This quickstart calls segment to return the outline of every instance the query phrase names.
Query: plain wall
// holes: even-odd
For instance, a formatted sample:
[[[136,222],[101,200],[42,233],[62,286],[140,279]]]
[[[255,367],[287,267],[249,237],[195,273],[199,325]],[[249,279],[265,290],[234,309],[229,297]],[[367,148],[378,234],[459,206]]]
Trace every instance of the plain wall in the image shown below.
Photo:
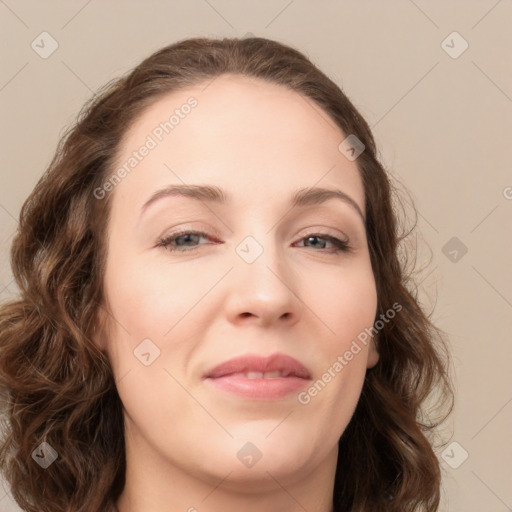
[[[385,166],[410,190],[419,212],[417,233],[421,261],[432,253],[432,262],[421,274],[421,296],[427,310],[434,308],[434,322],[448,333],[453,357],[457,396],[456,409],[444,431],[452,444],[441,458],[444,476],[443,512],[498,512],[512,509],[512,375],[510,370],[512,318],[511,236],[512,200],[511,146],[512,126],[512,1],[379,0],[369,1],[238,1],[232,0],[154,1],[6,1],[0,3],[1,46],[0,93],[1,124],[0,219],[0,300],[16,293],[8,263],[8,251],[21,206],[50,161],[62,131],[71,122],[84,102],[104,83],[129,69],[157,49],[180,39],[196,36],[243,36],[248,33],[279,40],[300,49],[341,86],[372,126]],[[30,45],[45,30],[59,43],[57,51],[43,59]],[[8,495],[0,490],[0,511],[18,511]],[[465,453],[470,456],[457,468],[453,468]]]

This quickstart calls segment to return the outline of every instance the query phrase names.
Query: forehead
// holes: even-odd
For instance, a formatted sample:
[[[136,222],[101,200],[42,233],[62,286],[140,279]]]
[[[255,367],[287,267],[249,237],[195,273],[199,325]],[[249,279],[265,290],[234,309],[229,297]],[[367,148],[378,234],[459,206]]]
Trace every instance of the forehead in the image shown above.
[[[219,139],[226,134],[239,135],[241,130],[246,134],[251,135],[254,141],[267,140],[274,135],[287,139],[294,138],[297,142],[307,140],[311,143],[322,139],[325,145],[337,146],[344,135],[341,130],[329,116],[315,102],[301,94],[282,85],[272,83],[258,78],[229,74],[225,74],[206,82],[169,93],[158,99],[139,116],[127,131],[124,142],[128,145],[142,135],[149,133],[157,125],[168,120],[173,113],[181,109],[190,110],[186,106],[188,100],[192,97],[197,101],[197,106],[184,118],[189,118],[186,123],[181,123],[179,131],[177,124],[172,129],[172,139],[179,140],[179,135],[193,132],[197,137]]]
[[[347,159],[337,148],[346,136],[330,117],[315,102],[286,87],[251,77],[226,74],[203,83],[170,93],[158,99],[139,116],[130,127],[120,145],[116,165],[120,166],[127,162],[131,155],[151,139],[155,145],[130,173],[130,177],[118,186],[136,203],[136,195],[148,194],[157,186],[173,183],[213,183],[228,190],[234,188],[248,196],[258,192],[275,195],[279,190],[315,186],[332,186],[341,187],[352,195],[364,212],[364,192],[356,163]]]

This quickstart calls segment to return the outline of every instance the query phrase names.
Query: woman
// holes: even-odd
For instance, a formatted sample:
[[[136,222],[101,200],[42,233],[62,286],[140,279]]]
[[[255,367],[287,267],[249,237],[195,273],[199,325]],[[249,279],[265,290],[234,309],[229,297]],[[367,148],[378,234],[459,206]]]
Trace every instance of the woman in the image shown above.
[[[264,38],[184,40],[160,50],[95,96],[63,139],[47,171],[23,207],[12,251],[12,265],[21,295],[0,309],[0,382],[5,401],[5,434],[1,446],[1,466],[16,501],[24,510],[104,512],[307,510],[313,512],[436,511],[440,500],[440,467],[431,445],[432,430],[448,413],[431,418],[423,402],[435,390],[442,404],[453,405],[444,337],[420,308],[398,244],[402,241],[389,178],[377,159],[374,139],[366,122],[340,89],[299,51]]]

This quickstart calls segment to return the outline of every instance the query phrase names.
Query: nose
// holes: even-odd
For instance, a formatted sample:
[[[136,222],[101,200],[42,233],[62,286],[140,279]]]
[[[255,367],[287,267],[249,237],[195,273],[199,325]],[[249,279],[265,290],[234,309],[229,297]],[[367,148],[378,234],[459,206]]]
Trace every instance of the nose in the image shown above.
[[[287,266],[283,254],[268,242],[263,248],[263,252],[251,263],[238,256],[235,260],[235,268],[230,272],[229,283],[229,297],[227,301],[227,313],[230,321],[235,324],[245,323],[252,323],[262,326],[268,326],[275,323],[280,324],[292,325],[299,321],[302,303],[297,291],[298,276],[294,274],[293,269]]]

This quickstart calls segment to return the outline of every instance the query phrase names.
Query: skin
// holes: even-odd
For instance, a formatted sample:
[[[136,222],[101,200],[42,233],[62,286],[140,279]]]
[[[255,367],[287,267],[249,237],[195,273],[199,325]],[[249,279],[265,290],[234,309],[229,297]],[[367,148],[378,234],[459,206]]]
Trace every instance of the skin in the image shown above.
[[[280,400],[249,400],[217,389],[201,380],[204,372],[219,363],[246,353],[266,355],[281,351],[303,362],[313,375],[310,384],[320,378],[365,328],[372,327],[376,313],[377,297],[363,220],[350,204],[333,198],[320,205],[290,209],[289,198],[297,189],[315,186],[342,190],[355,201],[364,215],[364,190],[355,161],[349,161],[337,148],[346,135],[316,106],[295,92],[256,79],[225,74],[211,82],[168,95],[151,106],[128,130],[119,150],[118,161],[121,166],[160,122],[194,95],[199,104],[115,187],[108,229],[108,253],[104,281],[105,299],[102,335],[96,341],[110,357],[124,409],[127,462],[126,486],[117,504],[119,512],[231,512],[290,511],[331,512],[339,440],[355,409],[367,371],[380,357],[371,341],[306,405],[297,402],[297,391]],[[215,184],[231,196],[231,203],[217,204],[185,197],[166,197],[154,202],[141,216],[141,207],[154,192],[170,184]],[[158,245],[159,239],[182,228],[208,232],[209,238],[191,236],[191,241],[173,240],[190,252],[172,252]],[[147,367],[134,356],[134,349],[147,337],[160,349],[160,355]],[[250,235],[264,248],[262,254],[250,265],[235,250]],[[250,468],[241,463],[236,453],[249,441],[263,454],[260,460]],[[320,233],[348,240],[353,251],[334,253],[332,243],[322,238],[310,240],[307,235]]]

